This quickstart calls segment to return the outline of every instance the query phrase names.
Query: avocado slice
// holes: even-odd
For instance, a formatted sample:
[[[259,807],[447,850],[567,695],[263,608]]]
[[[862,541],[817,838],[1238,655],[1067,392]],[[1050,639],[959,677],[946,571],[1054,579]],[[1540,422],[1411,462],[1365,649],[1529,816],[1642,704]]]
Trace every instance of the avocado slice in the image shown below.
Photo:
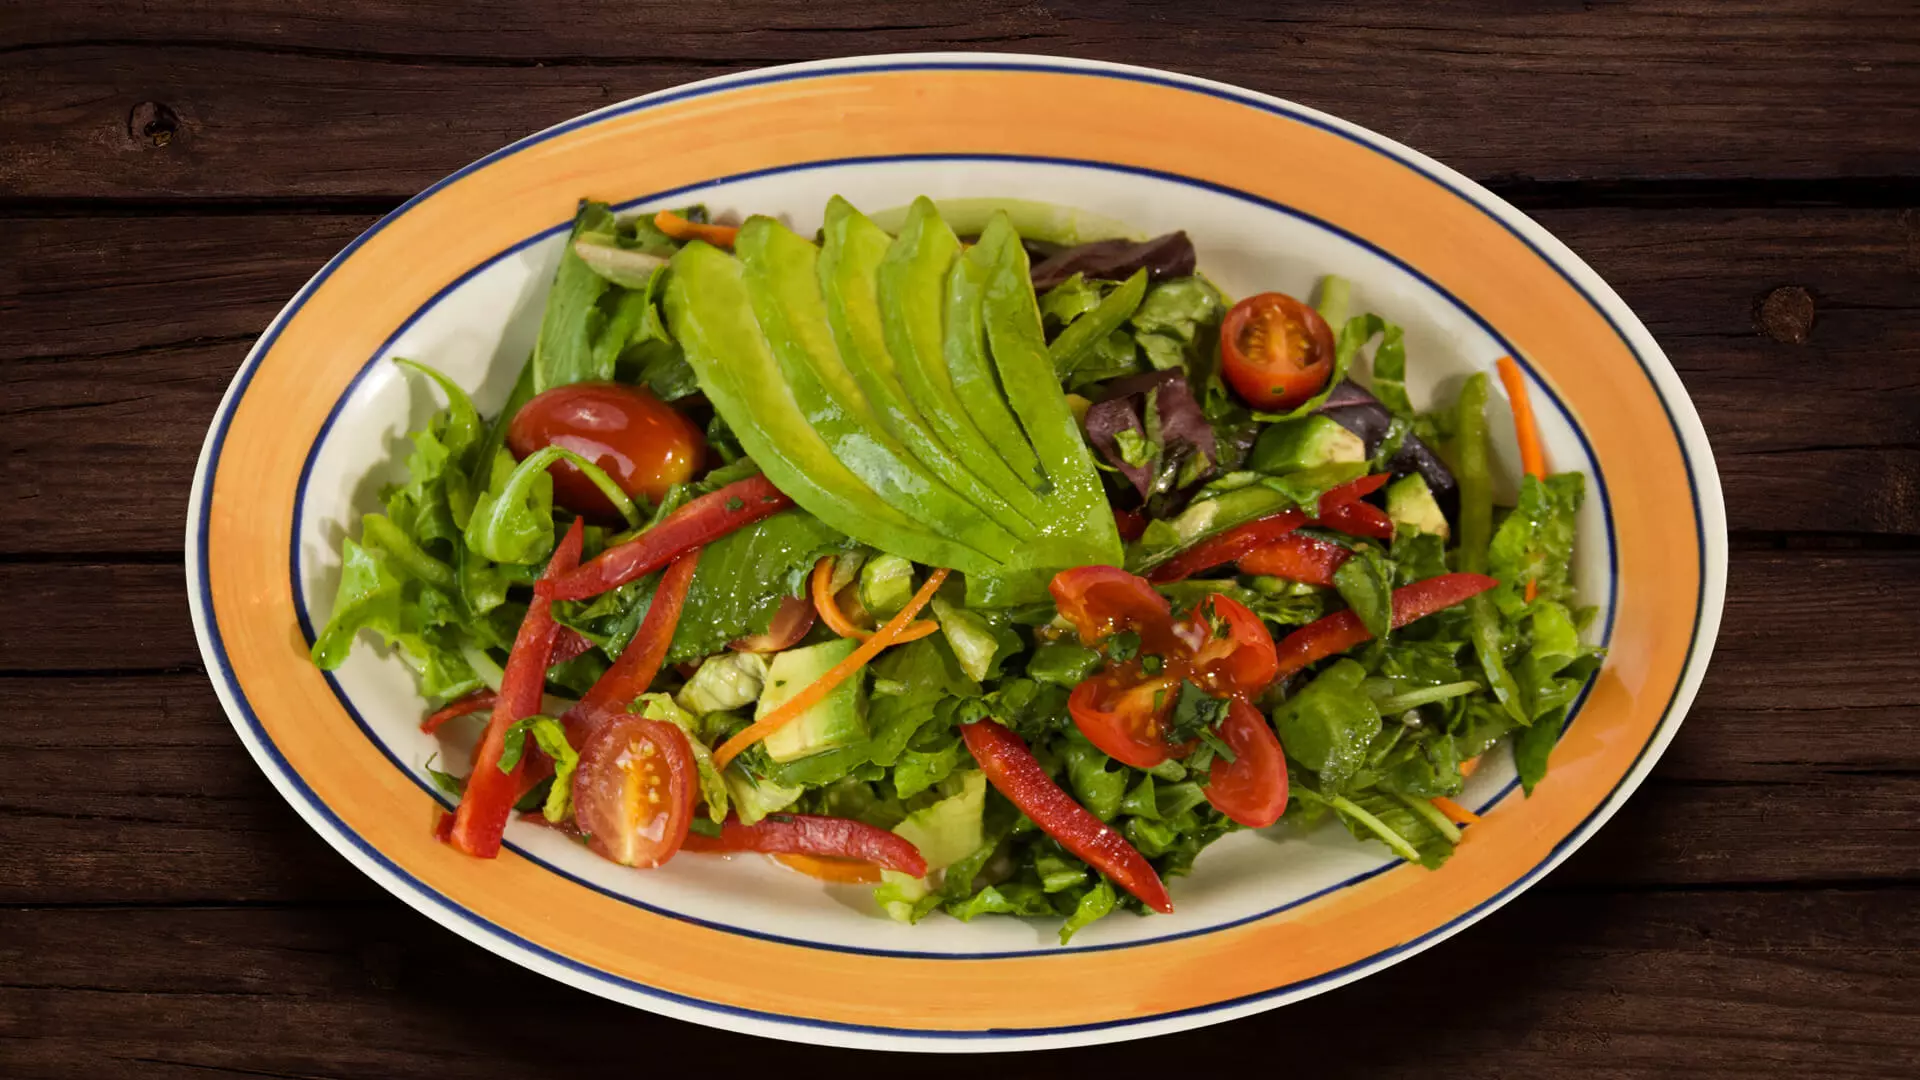
[[[738,259],[697,240],[681,249],[673,258],[662,305],[674,336],[683,349],[705,394],[729,423],[742,446],[776,486],[834,528],[922,563],[989,574],[1005,561],[945,537],[884,502],[836,457],[796,404],[750,305]]]
[[[894,359],[886,343],[878,286],[878,269],[893,239],[838,195],[828,203],[824,231],[826,239],[818,267],[830,323],[841,354],[887,430],[908,447],[923,464],[981,512],[1022,539],[1034,536],[1038,526],[1022,516],[967,469],[940,441],[906,393]]]
[[[1279,474],[1298,471],[1330,464],[1367,461],[1366,444],[1360,437],[1329,417],[1317,414],[1272,425],[1263,432],[1248,456],[1246,467],[1262,473]]]
[[[1430,533],[1445,539],[1449,536],[1449,526],[1445,515],[1434,496],[1424,476],[1418,473],[1411,473],[1394,481],[1386,489],[1387,511],[1397,533]]]
[[[767,736],[763,744],[769,757],[782,764],[818,753],[864,742],[868,738],[866,681],[864,670],[839,684],[822,700]],[[858,639],[844,638],[779,653],[771,661],[756,712],[756,719],[766,716],[845,659],[861,645]]]
[[[1012,556],[1020,540],[989,519],[928,470],[884,428],[840,354],[828,321],[817,271],[819,248],[772,219],[754,216],[742,227],[735,244],[749,301],[799,410],[843,465],[861,479],[881,500],[934,530],[1003,561]]]
[[[1039,460],[1008,404],[988,354],[982,300],[989,268],[979,260],[964,256],[955,259],[947,278],[944,352],[956,395],[975,424],[1015,474],[1034,492],[1048,494],[1052,486]]]
[[[931,199],[916,198],[905,222],[878,267],[878,291],[886,343],[895,361],[906,393],[948,450],[1028,522],[1046,521],[1052,515],[993,448],[957,397],[945,357],[943,313],[947,275],[961,249],[959,240],[934,209]]]
[[[981,303],[991,354],[1006,396],[1043,465],[1052,484],[1053,519],[1027,566],[1059,567],[1097,564],[1120,565],[1122,551],[1115,522],[1087,445],[1055,375],[1030,277],[1028,255],[1005,215],[997,215],[966,255],[989,268]]]

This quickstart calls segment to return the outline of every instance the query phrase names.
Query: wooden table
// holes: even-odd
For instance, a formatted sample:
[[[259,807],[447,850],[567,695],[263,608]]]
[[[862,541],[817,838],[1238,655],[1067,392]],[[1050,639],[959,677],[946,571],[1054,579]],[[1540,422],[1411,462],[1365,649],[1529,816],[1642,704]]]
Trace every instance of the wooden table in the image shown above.
[[[188,622],[181,561],[186,489],[206,423],[253,338],[300,283],[374,218],[443,174],[529,131],[631,95],[751,65],[917,48],[1024,50],[1156,64],[1276,93],[1372,127],[1458,167],[1535,215],[1612,282],[1668,351],[1705,419],[1725,484],[1734,555],[1724,629],[1699,703],[1652,779],[1594,842],[1525,896],[1459,938],[1352,987],[1221,1029],[988,1067],[1120,1074],[1233,1065],[1318,1077],[1920,1076],[1920,350],[1920,6],[1896,1],[1299,5],[861,0],[569,4],[81,0],[0,4],[0,863],[0,1076],[521,1077],[649,1067],[662,1044],[744,1068],[909,1068],[928,1076],[975,1076],[982,1063],[950,1059],[893,1062],[740,1038],[631,1011],[549,982],[464,943],[387,896],[319,841],[269,787],[240,747],[208,685]]]

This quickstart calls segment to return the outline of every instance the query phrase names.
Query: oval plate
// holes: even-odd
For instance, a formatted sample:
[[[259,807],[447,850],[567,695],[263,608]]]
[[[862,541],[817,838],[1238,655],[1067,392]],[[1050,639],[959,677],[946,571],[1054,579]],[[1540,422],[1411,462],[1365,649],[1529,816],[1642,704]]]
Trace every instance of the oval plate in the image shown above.
[[[293,807],[356,866],[427,916],[496,953],[576,987],[670,1016],[764,1035],[890,1049],[997,1050],[1105,1042],[1189,1028],[1275,1007],[1374,972],[1462,930],[1538,879],[1591,835],[1638,785],[1672,737],[1700,681],[1719,621],[1726,567],[1724,510],[1709,447],[1680,381],[1645,329],[1595,273],[1535,223],[1462,176],[1381,136],[1276,98],[1148,69],[1008,54],[928,54],[811,63],[715,79],[614,105],[522,140],[446,178],[379,222],[321,270],[272,322],[235,377],[207,436],[190,498],[187,564],[195,629],[215,687],[246,747]],[[1080,207],[1148,233],[1184,227],[1196,238],[1204,269],[1232,295],[1273,288],[1304,295],[1320,273],[1353,279],[1356,306],[1406,324],[1416,400],[1507,353],[1526,363],[1553,464],[1589,474],[1576,572],[1584,597],[1602,608],[1589,636],[1611,650],[1555,750],[1550,778],[1523,800],[1504,760],[1477,771],[1463,799],[1486,816],[1440,872],[1409,867],[1337,830],[1229,836],[1174,885],[1177,915],[1098,922],[1066,948],[1051,945],[1054,927],[1017,920],[886,922],[859,891],[819,885],[755,860],[680,859],[668,871],[632,872],[595,859],[550,831],[515,823],[500,860],[467,860],[432,839],[427,759],[444,749],[415,728],[423,706],[405,666],[366,647],[331,675],[306,660],[337,579],[338,540],[377,494],[433,400],[382,361],[403,354],[441,367],[497,410],[530,344],[545,287],[578,198],[591,195],[630,209],[704,202],[720,211],[780,213],[809,230],[832,192],[876,210],[914,197],[1018,196]],[[1504,405],[1496,406],[1499,473],[1518,473]]]

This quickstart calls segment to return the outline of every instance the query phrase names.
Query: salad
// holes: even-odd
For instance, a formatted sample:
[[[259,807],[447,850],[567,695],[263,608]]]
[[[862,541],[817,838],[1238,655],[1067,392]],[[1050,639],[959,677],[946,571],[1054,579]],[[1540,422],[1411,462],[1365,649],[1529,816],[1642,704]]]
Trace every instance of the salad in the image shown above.
[[[421,363],[395,362],[439,387],[447,406],[412,436],[406,478],[341,546],[342,578],[312,662],[335,669],[364,630],[409,665],[437,709],[422,722],[467,773],[425,768],[456,805],[438,834],[461,853],[493,858],[513,816],[562,830],[611,861],[646,869],[711,853],[759,852],[825,881],[871,885],[876,906],[899,921],[998,914],[1061,918],[1060,941],[1115,910],[1171,912],[1168,880],[1188,873],[1206,846],[1240,828],[1337,826],[1430,869],[1446,860],[1476,817],[1453,801],[1478,760],[1506,744],[1531,794],[1578,690],[1599,664],[1569,574],[1582,475],[1549,473],[1518,367],[1500,362],[1525,464],[1516,507],[1494,507],[1484,372],[1438,409],[1417,412],[1406,390],[1403,330],[1377,313],[1348,314],[1348,283],[1325,277],[1310,302],[1271,291],[1233,301],[1202,275],[1187,235],[1081,240],[1072,214],[1036,204],[967,199],[869,217],[836,197],[813,238],[759,215],[736,227],[711,222],[702,207],[621,219],[605,203],[582,202],[553,280],[534,349],[503,411],[483,418],[461,386]]]

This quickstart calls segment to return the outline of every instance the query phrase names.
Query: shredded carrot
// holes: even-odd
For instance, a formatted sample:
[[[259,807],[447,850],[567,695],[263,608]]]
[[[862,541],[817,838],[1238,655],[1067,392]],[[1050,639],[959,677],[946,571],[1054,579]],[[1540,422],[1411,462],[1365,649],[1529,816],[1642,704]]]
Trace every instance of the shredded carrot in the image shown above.
[[[750,726],[722,744],[714,753],[715,768],[724,769],[738,754],[766,737],[821,701],[843,682],[885,649],[904,640],[909,624],[928,603],[950,572],[942,567],[934,571],[906,605],[841,662]]]
[[[797,854],[778,854],[771,856],[775,861],[801,873],[820,880],[834,883],[873,884],[881,881],[881,868],[875,864],[857,860]]]
[[[1547,469],[1544,451],[1522,371],[1512,357],[1502,357],[1497,363],[1499,374],[1510,400],[1524,473],[1538,480],[1545,480]],[[1537,595],[1537,581],[1529,579],[1526,588],[1525,600],[1530,604]]]
[[[702,240],[717,246],[731,248],[739,231],[738,227],[696,223],[670,211],[660,211],[654,218],[655,226],[672,238],[678,240]]]
[[[857,626],[840,608],[833,592],[831,583],[836,561],[835,555],[823,556],[817,563],[810,577],[810,588],[813,604],[822,621],[833,631],[843,637],[857,638],[864,640],[870,637],[872,632]]]
[[[1448,798],[1442,797],[1433,797],[1430,801],[1435,808],[1439,810],[1458,825],[1471,825],[1480,821],[1480,816]]]
[[[1476,771],[1482,758],[1476,757],[1461,763],[1459,767],[1459,772],[1463,779],[1471,776]]]
[[[810,578],[810,592],[817,613],[827,626],[840,636],[854,638],[865,641],[875,633],[859,627],[839,606],[831,587],[835,557],[830,555],[817,562]],[[938,623],[922,620],[907,627],[896,640],[895,644],[904,644],[926,637],[938,630]]]

